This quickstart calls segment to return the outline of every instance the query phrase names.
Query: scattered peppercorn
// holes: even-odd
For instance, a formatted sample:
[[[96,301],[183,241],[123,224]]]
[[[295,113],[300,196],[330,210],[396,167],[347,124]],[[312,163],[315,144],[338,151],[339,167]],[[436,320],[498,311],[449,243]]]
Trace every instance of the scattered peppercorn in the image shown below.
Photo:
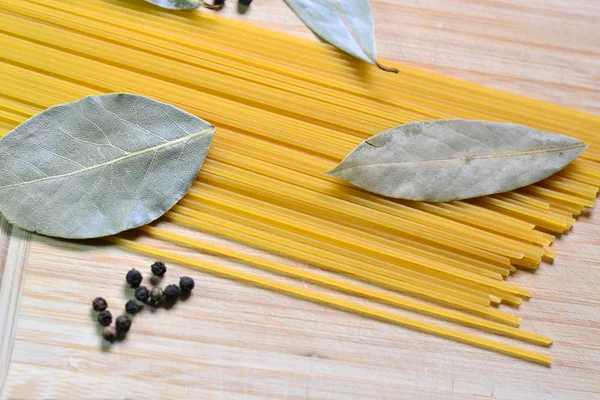
[[[116,331],[119,333],[124,333],[128,332],[131,326],[132,321],[130,317],[126,315],[122,315],[118,317],[117,317],[115,325],[116,325]]]
[[[150,294],[151,304],[155,306],[157,306],[162,302],[164,297],[164,293],[163,289],[157,286],[152,289],[152,290]]]
[[[224,7],[225,1],[226,0],[213,0],[213,4],[210,4],[206,2],[204,3],[204,7],[209,9],[216,10],[220,10]]]
[[[138,301],[145,302],[147,301],[150,295],[150,291],[144,286],[140,286],[142,287],[137,288],[135,292],[135,296]]]
[[[187,295],[194,289],[195,283],[192,278],[185,276],[180,278],[179,285],[173,284],[167,286],[164,291],[160,286],[154,286],[151,291],[145,286],[140,286],[143,279],[142,274],[135,269],[131,269],[126,276],[127,283],[133,288],[136,288],[135,293],[135,297],[138,301],[130,299],[125,306],[125,311],[132,315],[138,313],[143,306],[137,302],[147,303],[147,302],[154,306],[159,306],[164,300],[173,301],[177,299],[182,295]],[[111,326],[113,318],[111,312],[107,310],[107,302],[102,297],[96,297],[92,303],[93,309],[98,312],[97,319],[100,325],[104,326],[103,333],[103,337],[108,341],[112,342],[126,333],[130,330],[132,322],[131,316],[124,314],[116,318],[115,326]],[[167,268],[163,262],[157,261],[151,265],[151,269],[154,276],[159,277],[163,277],[166,272]],[[247,5],[253,0],[240,0],[240,3]],[[223,4],[225,0],[215,0],[215,4]]]
[[[171,301],[175,300],[180,297],[181,293],[181,292],[180,288],[176,285],[172,284],[166,287],[164,293],[167,300]]]
[[[104,298],[98,297],[94,299],[92,304],[93,306],[94,311],[100,312],[106,310],[107,306],[107,303]]]
[[[143,278],[141,273],[137,270],[136,269],[132,269],[127,273],[126,277],[126,281],[130,284],[132,288],[136,288],[140,286],[141,283]]]
[[[245,6],[249,6],[252,2],[252,0],[239,0],[239,3]]]
[[[139,310],[140,307],[136,300],[132,299],[126,303],[125,308],[126,312],[130,314],[136,314]]]
[[[179,285],[183,293],[189,293],[195,287],[195,283],[193,279],[189,277],[185,276],[180,278],[180,283]]]
[[[106,327],[107,326],[111,324],[112,320],[112,315],[109,310],[104,310],[98,314],[97,319],[100,324],[101,325]]]
[[[110,342],[112,342],[115,340],[116,336],[116,330],[114,326],[106,326],[103,330],[103,335],[104,339]]]
[[[163,277],[167,270],[166,265],[162,262],[158,261],[151,265],[151,268],[152,272],[155,276],[162,277]]]

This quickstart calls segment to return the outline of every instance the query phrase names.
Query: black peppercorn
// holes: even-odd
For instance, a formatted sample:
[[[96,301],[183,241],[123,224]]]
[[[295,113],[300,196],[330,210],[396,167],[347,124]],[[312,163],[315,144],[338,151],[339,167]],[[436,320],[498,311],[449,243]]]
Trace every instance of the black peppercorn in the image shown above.
[[[142,275],[139,271],[135,269],[131,269],[127,274],[126,277],[126,281],[130,284],[132,288],[138,288],[142,281]]]
[[[195,283],[193,279],[189,277],[185,276],[180,278],[180,283],[179,285],[183,293],[188,293],[195,287]]]
[[[129,331],[132,322],[130,317],[126,315],[122,315],[118,317],[117,317],[115,325],[116,325],[116,331],[119,333],[125,333]]]
[[[152,274],[158,277],[163,277],[167,270],[166,265],[162,262],[158,261],[151,265]]]
[[[126,303],[125,308],[126,312],[130,314],[136,314],[139,310],[140,307],[136,300],[131,299]]]
[[[213,0],[213,4],[208,3],[206,2],[204,3],[204,7],[212,10],[220,10],[224,7],[225,1],[226,0]]]
[[[111,324],[112,320],[112,314],[107,310],[100,312],[97,317],[98,322],[103,326],[107,326]]]
[[[152,290],[150,294],[150,298],[151,302],[152,305],[157,306],[162,302],[164,297],[164,293],[163,289],[157,286],[152,289]]]
[[[241,5],[248,6],[251,4],[252,0],[239,0],[239,2]]]
[[[93,306],[94,311],[100,312],[106,310],[107,306],[107,303],[104,298],[98,297],[94,299],[92,304]]]
[[[148,289],[144,286],[140,286],[142,287],[137,288],[135,292],[135,296],[138,301],[145,302],[147,301],[150,295],[150,293]]]
[[[180,297],[181,293],[181,292],[180,288],[176,285],[172,284],[166,287],[164,292],[165,296],[168,301],[172,301],[175,300]]]
[[[116,336],[116,330],[114,326],[106,326],[103,330],[103,335],[104,339],[110,342],[112,342],[115,340]]]

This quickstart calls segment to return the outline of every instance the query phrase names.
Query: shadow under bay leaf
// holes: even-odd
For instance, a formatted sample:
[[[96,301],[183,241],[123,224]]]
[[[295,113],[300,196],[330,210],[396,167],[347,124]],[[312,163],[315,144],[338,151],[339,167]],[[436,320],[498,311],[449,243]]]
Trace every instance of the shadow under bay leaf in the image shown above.
[[[0,213],[0,237],[6,237],[10,236],[12,229],[12,225],[6,221],[6,220]]]
[[[47,236],[35,233],[31,233],[31,243],[47,244],[61,248],[66,248],[75,250],[81,252],[93,251],[100,247],[114,247],[114,245],[101,239],[64,239]]]
[[[104,238],[80,239],[65,239],[48,236],[37,233],[31,233],[31,241],[37,243],[50,244],[62,248],[68,248],[83,252],[89,251],[93,251],[101,247],[119,247]],[[135,240],[146,235],[142,232],[138,231],[135,228],[128,231],[122,232],[115,236],[125,237],[130,240]],[[9,231],[10,228],[3,227],[4,229]]]

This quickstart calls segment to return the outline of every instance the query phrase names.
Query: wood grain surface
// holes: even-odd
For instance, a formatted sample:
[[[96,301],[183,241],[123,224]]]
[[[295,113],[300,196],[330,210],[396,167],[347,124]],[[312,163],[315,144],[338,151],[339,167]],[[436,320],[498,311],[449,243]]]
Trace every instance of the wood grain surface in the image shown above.
[[[556,339],[550,350],[555,363],[548,369],[456,343],[344,313],[177,266],[171,266],[163,284],[174,282],[183,274],[193,276],[198,284],[193,296],[170,309],[146,310],[136,317],[128,339],[109,347],[104,346],[90,306],[93,297],[104,296],[116,316],[133,293],[123,285],[125,272],[135,266],[148,276],[151,260],[100,242],[66,242],[29,234],[0,222],[0,397],[4,399],[96,399],[143,398],[238,399],[596,399],[600,398],[600,217],[597,210],[581,217],[572,232],[560,238],[553,247],[558,255],[554,265],[543,264],[536,274],[521,272],[509,279],[532,290],[534,297],[517,311],[525,328]],[[380,56],[530,96],[598,113],[600,108],[600,2],[585,0],[377,0],[372,2]],[[232,0],[222,14],[312,39],[312,35],[281,0],[258,0],[242,15]],[[276,257],[254,250],[239,248],[267,258]],[[196,254],[200,257],[215,258],[209,254]],[[226,259],[220,261],[242,269]]]

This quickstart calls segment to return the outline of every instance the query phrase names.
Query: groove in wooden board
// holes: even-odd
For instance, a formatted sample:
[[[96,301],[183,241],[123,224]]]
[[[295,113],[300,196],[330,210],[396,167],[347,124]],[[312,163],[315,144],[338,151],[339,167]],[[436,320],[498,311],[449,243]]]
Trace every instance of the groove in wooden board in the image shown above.
[[[29,247],[30,233],[16,227],[10,227],[4,218],[0,217],[0,317],[0,397],[2,394],[10,363],[14,340],[16,333],[25,272]]]

